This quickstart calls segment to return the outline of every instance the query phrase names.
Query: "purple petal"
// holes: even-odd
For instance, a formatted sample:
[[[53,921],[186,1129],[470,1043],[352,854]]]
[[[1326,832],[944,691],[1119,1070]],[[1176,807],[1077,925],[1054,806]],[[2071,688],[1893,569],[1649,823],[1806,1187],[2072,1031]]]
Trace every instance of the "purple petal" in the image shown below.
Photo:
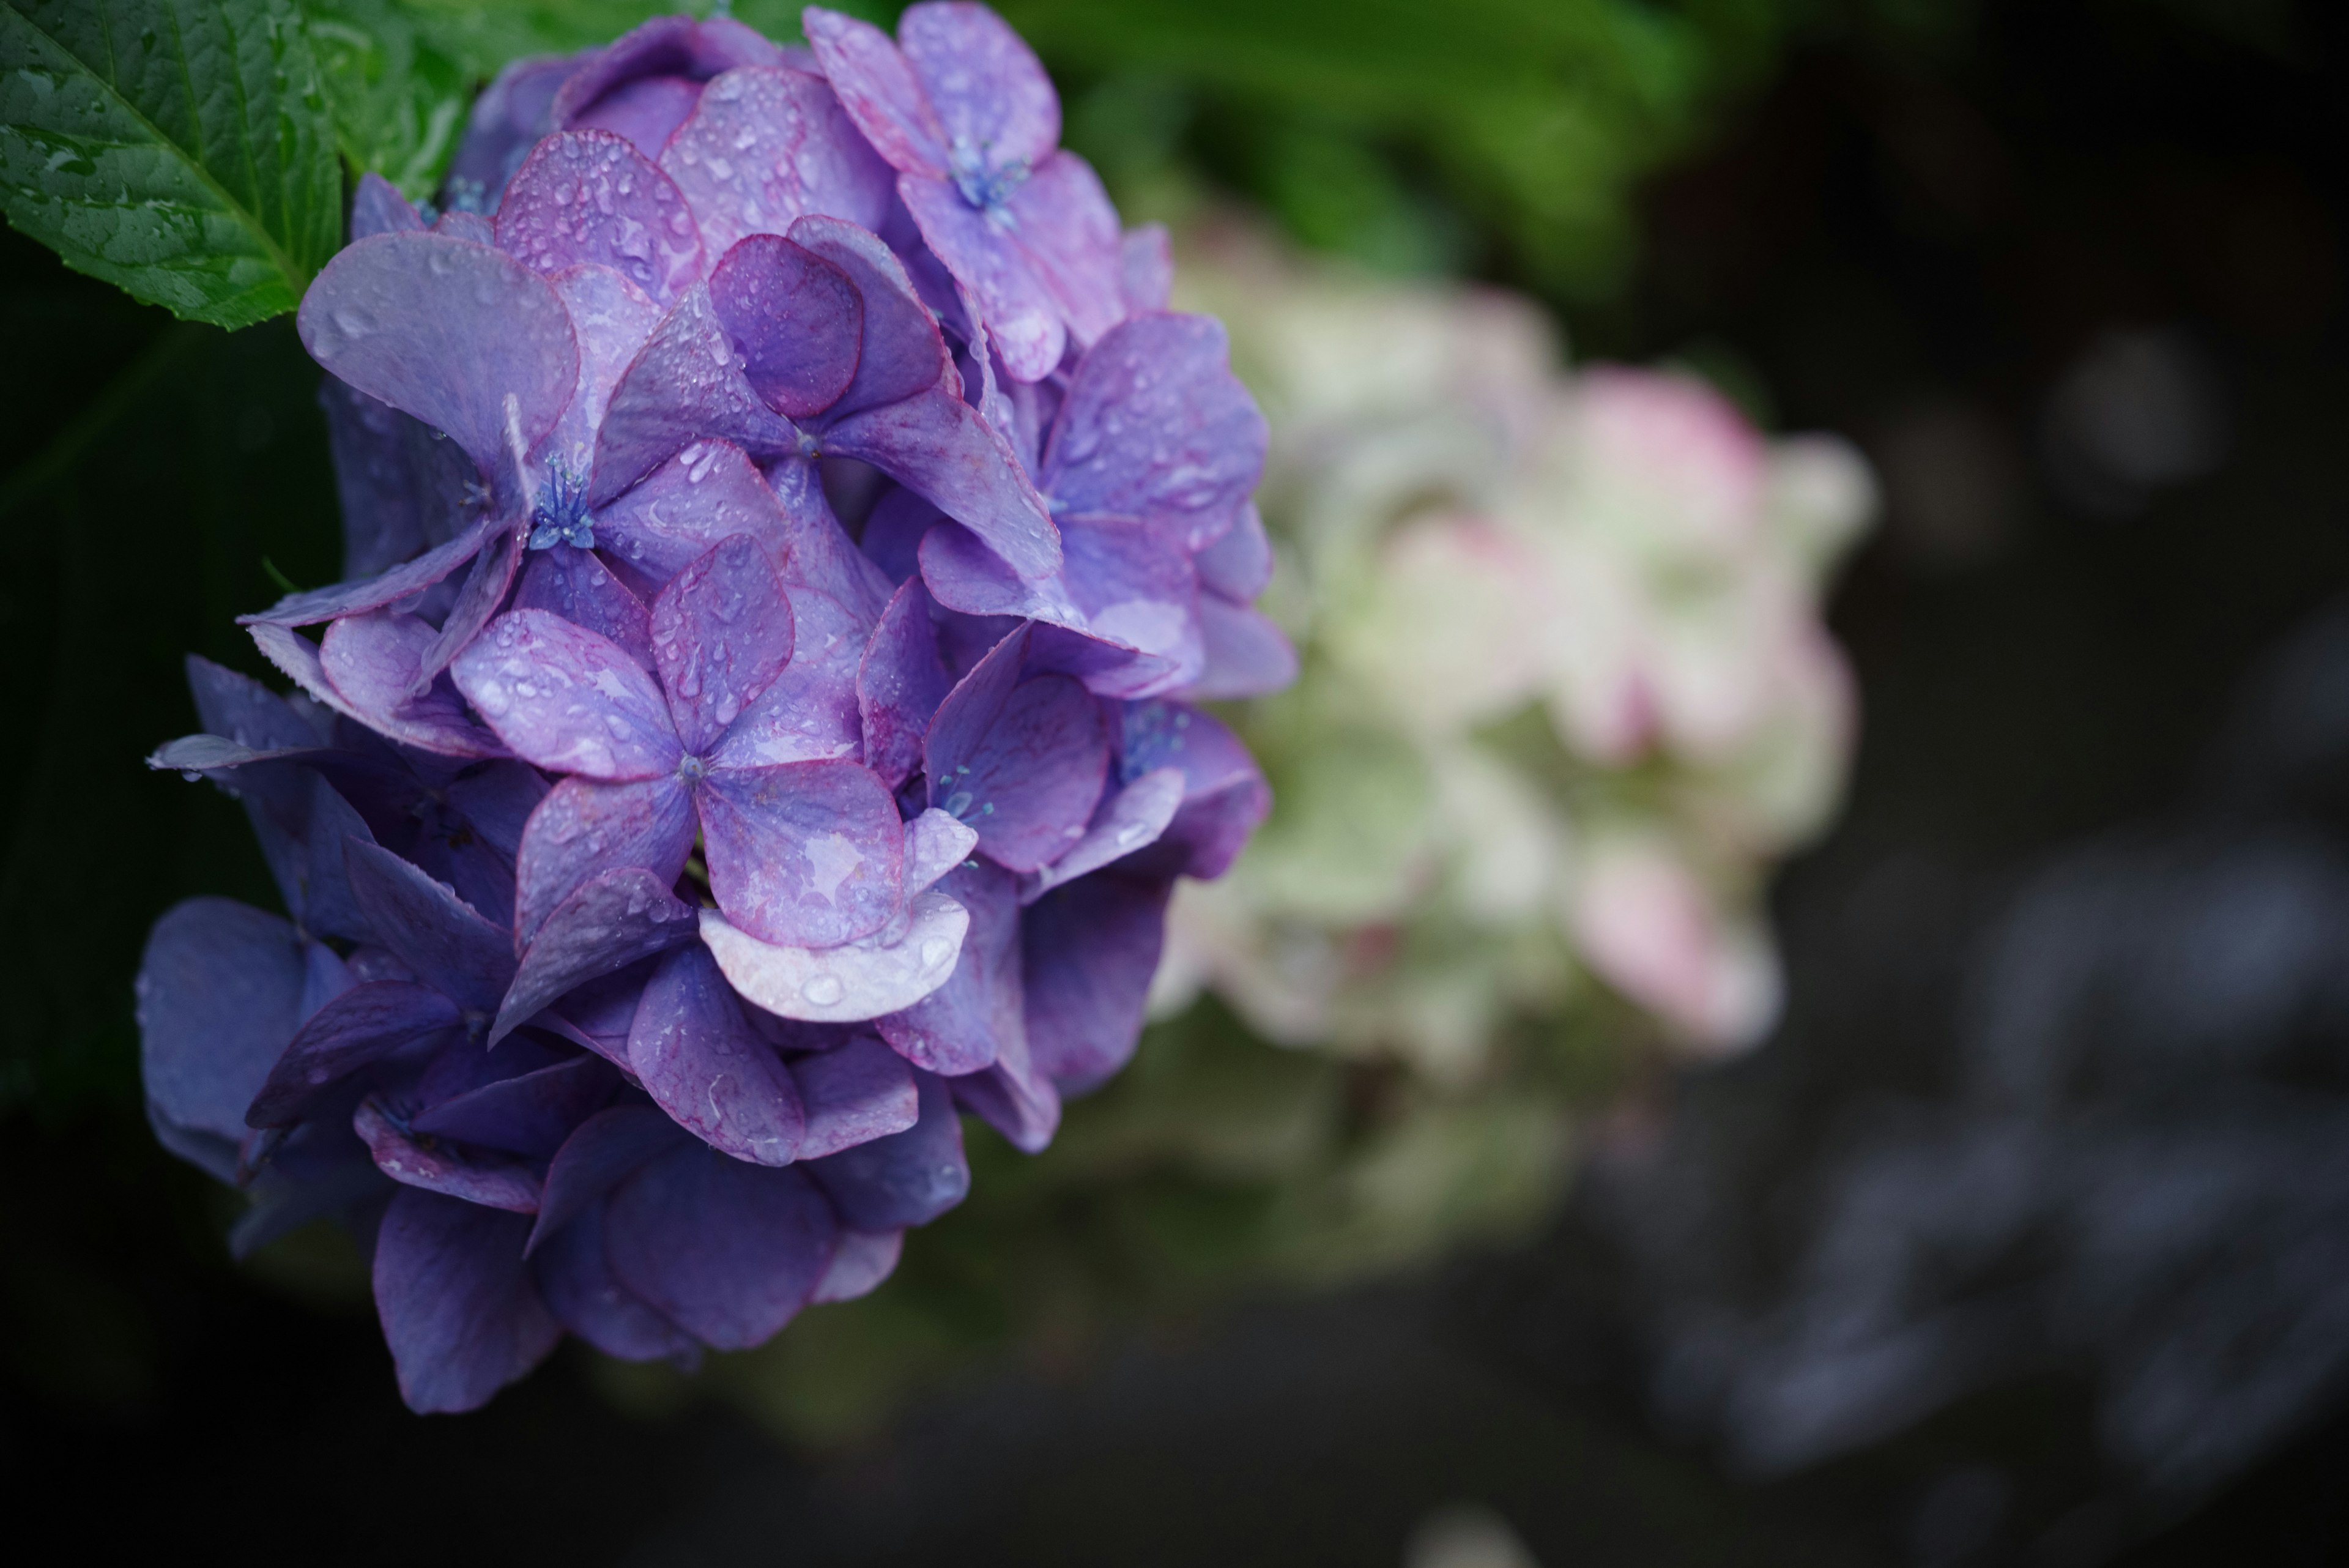
[[[960,1202],[969,1190],[969,1172],[951,1094],[942,1081],[926,1073],[918,1075],[920,1118],[909,1130],[866,1142],[807,1166],[807,1171],[821,1184],[850,1230],[879,1232],[927,1222]]]
[[[322,379],[317,400],[325,411],[344,529],[344,577],[355,581],[367,579],[464,530],[466,485],[477,480],[471,458],[452,442],[437,440],[422,422],[329,376]]]
[[[503,617],[459,657],[452,670],[457,686],[502,740],[525,759],[543,768],[609,782],[654,779],[673,774],[682,754],[666,701],[651,677],[616,643],[543,609],[521,609]]]
[[[696,826],[691,796],[674,777],[614,784],[569,777],[558,783],[529,820],[517,858],[515,940],[526,950],[555,910],[594,878],[615,869],[636,867],[647,870],[664,888],[674,884],[691,848]]]
[[[654,601],[651,617],[652,649],[678,735],[687,753],[704,755],[771,686],[792,658],[793,617],[773,567],[757,542],[739,535],[722,542],[678,572]]]
[[[1040,163],[1056,149],[1061,130],[1060,105],[1050,78],[1030,47],[990,9],[977,4],[918,4],[905,10],[897,28],[902,50],[944,131],[947,146],[981,150],[993,168]]]
[[[344,618],[331,623],[316,656],[321,672],[337,699],[332,705],[378,732],[419,749],[448,756],[480,757],[502,755],[505,749],[495,735],[471,721],[453,691],[438,684],[420,698],[412,696],[424,658],[440,634],[419,618],[386,609]]]
[[[598,511],[673,455],[697,441],[729,441],[758,458],[799,452],[802,448],[800,431],[768,407],[750,385],[715,313],[706,283],[686,289],[619,379],[599,428],[588,504]]]
[[[564,127],[601,126],[627,134],[650,157],[658,157],[666,141],[693,107],[702,83],[733,67],[782,64],[783,51],[747,26],[722,16],[699,22],[686,16],[655,16],[589,57],[580,70],[564,83],[553,106],[553,123]]]
[[[623,137],[605,130],[566,130],[546,138],[535,147],[506,189],[496,216],[498,247],[543,275],[585,263],[611,267],[662,306],[673,302],[679,291],[703,275],[701,241],[684,197],[666,173]]]
[[[592,878],[538,925],[488,1036],[491,1044],[585,982],[696,938],[693,910],[669,892],[667,885],[646,869],[626,867]]]
[[[1048,894],[1026,912],[1022,932],[1028,1047],[1036,1069],[1068,1095],[1084,1092],[1113,1075],[1132,1055],[1143,1025],[1147,993],[1159,961],[1170,880],[1136,877],[1108,872],[1078,879]]]
[[[598,1111],[580,1124],[554,1154],[546,1174],[540,1210],[526,1251],[535,1249],[640,1168],[660,1155],[694,1146],[682,1129],[657,1108],[640,1105],[623,1105]]]
[[[1129,870],[1151,876],[1185,875],[1207,880],[1221,875],[1270,809],[1270,792],[1247,747],[1226,726],[1207,713],[1174,702],[1151,701],[1127,704],[1123,720],[1118,776],[1126,782],[1162,766],[1180,767],[1185,777],[1185,802],[1157,844],[1137,854]]]
[[[802,29],[824,74],[844,109],[876,152],[895,168],[942,176],[946,170],[945,133],[912,67],[889,36],[867,22],[812,5],[802,13]]]
[[[1023,583],[965,529],[934,528],[922,541],[921,562],[926,585],[941,604],[968,615],[1017,615],[1075,635],[1060,640],[1041,639],[1038,649],[1102,696],[1132,696],[1177,687],[1195,676],[1205,662],[1195,609],[1195,580],[1188,556],[1179,543],[1141,524],[1069,518],[1061,526],[1065,562],[1056,577]],[[1092,659],[1071,643],[1099,644]]]
[[[403,410],[456,440],[488,476],[511,477],[507,402],[512,400],[523,447],[530,449],[554,428],[577,379],[578,352],[567,312],[549,284],[500,252],[439,234],[386,234],[350,244],[326,264],[306,291],[296,318],[302,341],[319,365],[359,390]]]
[[[450,805],[461,813],[473,831],[499,854],[510,860],[517,854],[528,818],[550,789],[544,779],[527,764],[507,760],[477,765],[450,783],[444,791]]]
[[[918,545],[928,530],[945,519],[937,508],[916,492],[893,484],[869,514],[857,546],[893,584],[899,586],[919,574]]]
[[[875,1289],[895,1270],[902,1250],[903,1231],[876,1232],[841,1231],[832,1262],[811,1298],[812,1303],[842,1302],[859,1298]]]
[[[605,1253],[602,1209],[593,1207],[564,1226],[533,1258],[532,1273],[547,1306],[564,1325],[607,1355],[632,1361],[664,1359],[690,1360],[698,1350],[694,1341],[646,1302],[621,1284],[610,1268]]]
[[[789,543],[782,505],[742,450],[721,441],[689,443],[616,499],[596,511],[595,529],[602,553],[649,598],[686,565],[727,537],[748,535],[758,541],[772,559],[782,559]]]
[[[305,971],[303,940],[288,921],[232,900],[200,897],[177,903],[159,919],[149,936],[136,985],[141,1072],[148,1099],[172,1123],[235,1142],[244,1135],[244,1109],[260,1089],[302,1020]]]
[[[486,210],[494,208],[504,186],[533,144],[555,129],[552,105],[560,88],[595,51],[579,57],[552,56],[522,58],[505,66],[475,102],[465,134],[450,167],[447,184],[452,193],[475,195]]]
[[[1169,233],[1162,223],[1146,223],[1124,232],[1120,249],[1120,290],[1127,314],[1166,310],[1172,287],[1173,263]]]
[[[415,1131],[536,1158],[552,1157],[583,1121],[606,1103],[620,1082],[620,1074],[600,1057],[583,1054],[570,1060],[494,1083],[435,1104],[411,1118]]]
[[[428,232],[433,234],[488,248],[495,248],[495,233],[493,222],[481,213],[459,208],[442,212]]]
[[[976,746],[965,751],[929,747],[928,759],[940,768],[928,775],[931,799],[978,831],[979,852],[1012,872],[1034,871],[1061,855],[1082,835],[1103,792],[1111,752],[1099,701],[1074,679],[1048,674],[1020,682]]]
[[[1267,426],[1251,396],[1229,369],[1227,338],[1219,322],[1200,315],[1154,314],[1129,318],[1108,332],[1079,363],[1045,450],[1040,483],[1060,514],[1134,518],[1170,527],[1194,550],[1226,533],[1260,476],[1268,441]]]
[[[712,894],[730,922],[761,940],[782,946],[833,947],[880,931],[903,908],[903,831],[891,791],[869,770],[848,762],[812,762],[713,770],[697,793]]]
[[[549,549],[531,551],[512,606],[516,609],[541,609],[599,635],[619,647],[649,673],[654,668],[649,614],[644,602],[616,578],[594,553],[560,543]]]
[[[806,1119],[793,1081],[774,1049],[750,1029],[736,997],[706,949],[695,944],[665,957],[644,992],[629,1038],[628,1055],[639,1079],[659,1106],[691,1134],[728,1155],[761,1165],[784,1166],[797,1158]]]
[[[952,184],[940,178],[908,172],[899,176],[898,192],[926,244],[958,282],[969,288],[982,306],[987,329],[1012,379],[1030,383],[1049,375],[1058,367],[1067,346],[1067,329],[1061,308],[1025,252],[990,223],[986,213],[971,206]]]
[[[953,1081],[951,1087],[957,1103],[986,1121],[1016,1147],[1026,1153],[1037,1153],[1048,1147],[1059,1125],[1062,1105],[1052,1082],[1033,1065],[1025,1033],[1003,1040],[995,1064],[981,1071]]]
[[[693,113],[670,139],[660,163],[691,204],[708,254],[719,257],[746,235],[785,233],[792,221],[810,213],[832,215],[876,231],[886,219],[895,175],[863,139],[825,81],[800,70],[775,67],[747,67],[726,72],[708,83]]]
[[[938,778],[953,774],[956,764],[980,748],[1019,680],[1030,631],[1021,626],[1002,638],[952,688],[933,714],[926,732],[923,765],[935,794]]]
[[[1050,890],[1154,844],[1169,826],[1183,803],[1186,784],[1179,768],[1163,767],[1143,775],[1105,799],[1084,835],[1060,857],[1021,881],[1021,903],[1031,903]]]
[[[486,1012],[493,1011],[515,975],[515,963],[509,936],[460,901],[452,891],[389,851],[353,837],[346,840],[346,858],[352,893],[372,926],[378,940],[427,984],[435,987],[462,1007]]]
[[[930,890],[910,900],[906,929],[827,949],[795,948],[767,943],[733,927],[715,909],[700,911],[700,934],[731,984],[750,1002],[781,1017],[823,1023],[857,1023],[906,1008],[942,985],[952,972],[968,924],[968,914],[952,899]]]
[[[833,406],[856,378],[863,329],[863,298],[842,269],[777,234],[759,234],[735,244],[713,270],[709,285],[710,305],[742,361],[748,381],[771,408],[792,419],[807,419]]]
[[[373,1263],[373,1293],[405,1402],[419,1413],[462,1411],[476,1408],[542,1360],[560,1337],[560,1326],[548,1313],[530,1278],[521,1252],[529,1222],[519,1216],[410,1189],[395,1194],[378,1233]]]
[[[361,1102],[353,1122],[354,1130],[367,1145],[379,1170],[403,1185],[523,1215],[535,1214],[539,1200],[539,1181],[525,1164],[503,1156],[463,1151],[432,1137],[418,1138],[376,1096]],[[527,1227],[513,1237],[517,1260]]]
[[[661,319],[662,307],[618,271],[601,265],[581,264],[556,272],[550,277],[570,317],[581,353],[580,375],[570,403],[546,447],[550,457],[568,468],[585,472],[592,462],[595,439],[618,381]]]
[[[1194,558],[1202,589],[1239,605],[1250,604],[1270,581],[1275,558],[1257,508],[1252,502],[1242,505],[1231,527]]]
[[[349,220],[350,240],[355,241],[380,234],[419,231],[426,227],[422,218],[395,186],[375,172],[363,171],[354,190]]]
[[[774,493],[784,515],[788,552],[777,560],[787,587],[795,594],[806,588],[829,596],[861,623],[857,631],[857,656],[894,591],[894,585],[859,550],[842,527],[825,498],[814,463],[786,462],[776,464],[771,476]]]
[[[502,527],[498,521],[486,515],[462,533],[419,556],[365,579],[287,595],[266,611],[238,617],[239,625],[303,626],[382,608],[441,582],[472,560]]]
[[[1295,680],[1299,667],[1295,650],[1278,627],[1257,610],[1204,593],[1197,603],[1206,661],[1201,671],[1182,693],[1190,701],[1237,700],[1261,696],[1283,690]]]
[[[1125,315],[1122,288],[1122,234],[1116,212],[1092,167],[1074,153],[1061,151],[1041,161],[1008,200],[1014,240],[1080,345],[1092,345]]]
[[[409,1044],[459,1026],[462,1019],[459,1006],[432,987],[383,980],[356,986],[333,999],[305,1021],[274,1066],[245,1113],[246,1125],[255,1128],[291,1127],[306,1114],[316,1096],[356,1071]]]
[[[939,889],[967,908],[970,923],[954,972],[943,986],[907,1009],[876,1019],[875,1026],[892,1049],[925,1071],[957,1077],[991,1066],[1004,1044],[1021,1031],[1020,919],[1013,877],[997,867],[983,865],[957,868],[941,880]]]
[[[911,1128],[919,1117],[919,1102],[914,1075],[905,1061],[881,1041],[861,1035],[840,1048],[802,1057],[791,1068],[806,1111],[806,1132],[799,1151],[802,1159],[814,1159]]]
[[[1019,578],[1047,577],[1062,563],[1059,535],[1000,433],[949,391],[934,391],[845,418],[825,432],[826,451],[868,461],[971,530]]]
[[[427,694],[431,685],[460,654],[469,648],[506,601],[518,570],[524,544],[519,531],[494,535],[476,558],[463,586],[442,621],[438,635],[419,656],[418,677],[410,694],[419,698]]]
[[[251,678],[193,654],[185,657],[183,667],[201,722],[209,733],[228,738],[255,750],[287,750],[318,746],[323,739],[318,731],[285,699]]]
[[[791,592],[794,646],[792,661],[754,703],[734,722],[709,761],[714,768],[742,769],[783,763],[831,760],[862,761],[862,735],[854,684],[864,628],[833,597],[812,589],[795,588]]]
[[[875,234],[837,219],[820,215],[798,219],[788,231],[791,243],[836,269],[854,289],[862,304],[854,376],[838,398],[837,414],[869,409],[942,387],[960,389],[949,352],[931,314],[920,299],[901,261]]]
[[[860,661],[855,688],[866,763],[895,790],[922,764],[922,741],[950,683],[937,652],[929,597],[917,577],[905,582],[894,596]]]
[[[928,808],[905,824],[906,851],[905,892],[908,898],[932,887],[943,877],[968,859],[978,842],[977,832],[940,809]]]
[[[807,1301],[830,1262],[837,1227],[825,1199],[798,1169],[755,1166],[700,1147],[687,1147],[665,1156],[631,1177],[613,1196],[605,1211],[605,1254],[620,1282],[696,1337],[719,1349],[749,1349],[777,1333]]]

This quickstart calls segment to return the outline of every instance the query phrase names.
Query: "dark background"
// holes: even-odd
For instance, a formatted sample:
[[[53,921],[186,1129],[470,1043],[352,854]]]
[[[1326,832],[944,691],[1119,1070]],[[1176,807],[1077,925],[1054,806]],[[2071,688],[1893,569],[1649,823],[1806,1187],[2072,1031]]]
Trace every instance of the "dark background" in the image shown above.
[[[1888,1437],[1786,1475],[1744,1479],[1712,1431],[1659,1424],[1643,1392],[1644,1314],[1680,1287],[1625,1246],[1605,1180],[1535,1247],[1334,1298],[1260,1302],[1134,1335],[1079,1366],[991,1369],[937,1390],[881,1439],[845,1455],[792,1456],[719,1406],[616,1401],[575,1345],[478,1416],[417,1419],[400,1408],[372,1314],[324,1272],[233,1267],[219,1244],[225,1199],[153,1146],[139,1114],[129,983],[147,924],[193,891],[271,899],[234,805],[138,766],[148,747],[192,727],[176,662],[186,649],[254,669],[233,613],[334,573],[331,484],[311,369],[284,319],[235,336],[168,323],[11,234],[0,239],[0,649],[12,701],[0,923],[9,1043],[0,1135],[0,1464],[18,1538],[143,1534],[350,1561],[1242,1563],[1392,1563],[1428,1509],[1466,1500],[1496,1508],[1545,1563],[2349,1561],[2344,1400],[2321,1397],[2229,1478],[2187,1490],[2148,1488],[2099,1444],[2095,1377],[2057,1363],[1996,1379]],[[2349,37],[2337,7],[2241,8],[2264,25],[2230,31],[2188,6],[2113,3],[1991,5],[1961,27],[1816,33],[1640,198],[1640,253],[1627,290],[1567,312],[1578,356],[1688,359],[1754,393],[1778,428],[1842,430],[1870,451],[1887,483],[1889,519],[1844,578],[1833,618],[1863,682],[1866,726],[1847,817],[1777,889],[1794,1001],[1779,1037],[1754,1059],[1681,1086],[1695,1168],[1733,1171],[1753,1250],[1799,1250],[1805,1151],[1815,1130],[1872,1093],[1945,1093],[1968,968],[2023,878],[2089,836],[2192,812],[2260,660],[2349,587],[2349,365],[2339,311]],[[2171,483],[2098,474],[2065,444],[2063,394],[2114,332],[2149,330],[2192,372],[2220,463]],[[1723,1154],[1699,1136],[1728,1126],[1773,1155]],[[1206,127],[1195,156],[1242,185]],[[1525,284],[1497,244],[1484,270]],[[1964,1513],[1970,1475],[1998,1500]]]

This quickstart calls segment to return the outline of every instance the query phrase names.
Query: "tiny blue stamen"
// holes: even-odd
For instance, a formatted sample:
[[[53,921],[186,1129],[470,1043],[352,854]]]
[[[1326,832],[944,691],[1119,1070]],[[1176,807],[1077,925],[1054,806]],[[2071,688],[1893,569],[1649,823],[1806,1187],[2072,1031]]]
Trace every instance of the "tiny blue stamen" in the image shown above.
[[[530,550],[546,550],[564,543],[584,550],[595,549],[594,518],[585,506],[585,481],[559,462],[550,462],[546,483],[541,486],[532,515],[532,529],[527,543]]]
[[[708,769],[707,763],[697,755],[688,754],[681,759],[678,766],[676,775],[680,782],[689,785],[698,784],[707,776]]]
[[[1007,204],[1013,192],[1028,179],[1031,171],[1025,159],[997,166],[989,165],[985,150],[972,145],[967,139],[957,139],[950,152],[950,172],[956,187],[968,203],[999,223],[1009,223],[1010,218]]]

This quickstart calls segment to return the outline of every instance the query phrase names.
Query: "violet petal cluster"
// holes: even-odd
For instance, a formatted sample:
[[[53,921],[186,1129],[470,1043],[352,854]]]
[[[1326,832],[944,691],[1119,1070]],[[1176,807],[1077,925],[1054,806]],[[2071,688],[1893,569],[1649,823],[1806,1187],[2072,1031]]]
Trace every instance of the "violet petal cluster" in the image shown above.
[[[657,18],[601,51],[512,66],[481,99],[437,216],[369,176],[355,193],[351,243],[312,284],[297,327],[321,367],[352,577],[243,618],[292,694],[191,659],[202,729],[152,759],[241,798],[285,898],[287,919],[213,898],[177,906],[150,935],[139,992],[150,1117],[165,1144],[254,1199],[232,1241],[244,1251],[323,1214],[339,1216],[371,1250],[377,1303],[405,1397],[418,1410],[470,1409],[536,1364],[566,1329],[616,1356],[680,1358],[762,1342],[808,1303],[856,1296],[888,1275],[903,1237],[967,1192],[960,1111],[1033,1152],[1051,1139],[1064,1096],[1099,1085],[1132,1054],[1174,878],[1220,875],[1270,804],[1256,763],[1197,700],[1271,691],[1295,672],[1288,644],[1251,607],[1270,556],[1251,504],[1267,434],[1213,320],[1167,312],[1164,234],[1124,234],[1089,168],[1058,146],[1058,100],[1027,46],[983,5],[910,7],[898,36],[812,8],[809,50],[777,47],[732,21]]]

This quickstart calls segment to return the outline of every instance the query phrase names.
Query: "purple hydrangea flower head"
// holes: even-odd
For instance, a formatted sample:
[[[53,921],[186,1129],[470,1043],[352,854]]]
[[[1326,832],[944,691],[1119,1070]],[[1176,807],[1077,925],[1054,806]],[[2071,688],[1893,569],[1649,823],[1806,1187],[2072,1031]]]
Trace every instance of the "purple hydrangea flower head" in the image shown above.
[[[151,1121],[164,1144],[252,1197],[240,1249],[332,1214],[372,1249],[376,1299],[404,1395],[417,1409],[469,1409],[530,1368],[566,1330],[618,1356],[676,1357],[759,1344],[810,1302],[858,1295],[887,1277],[903,1241],[967,1191],[961,1112],[1040,1151],[1070,1095],[1098,1085],[1133,1051],[1174,879],[1220,874],[1269,806],[1254,761],[1195,699],[1268,691],[1294,669],[1285,640],[1250,607],[1271,560],[1249,502],[1265,432],[1212,320],[1167,313],[1164,234],[1125,235],[1088,170],[1057,148],[1058,105],[1026,47],[980,6],[916,5],[901,40],[811,11],[817,54],[778,48],[733,23],[658,18],[601,52],[512,67],[484,94],[437,219],[368,176],[355,195],[352,242],[313,282],[296,325],[323,369],[350,577],[243,618],[292,695],[198,659],[189,665],[202,728],[151,759],[243,799],[287,914],[195,899],[158,922],[141,971],[140,1012]]]

